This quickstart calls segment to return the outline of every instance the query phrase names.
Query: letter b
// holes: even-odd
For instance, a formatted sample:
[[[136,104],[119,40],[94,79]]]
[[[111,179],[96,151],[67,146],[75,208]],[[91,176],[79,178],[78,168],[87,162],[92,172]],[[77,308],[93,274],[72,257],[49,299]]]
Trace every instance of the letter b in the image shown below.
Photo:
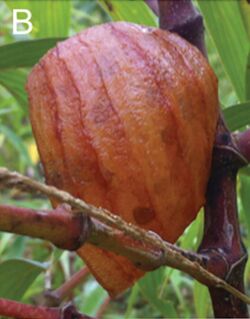
[[[33,27],[31,22],[30,21],[32,15],[30,11],[26,9],[13,9],[13,34],[27,34],[31,32]],[[18,30],[17,25],[19,24],[22,23],[28,26],[29,27],[24,30]],[[21,13],[26,14],[26,18],[22,19],[18,18],[18,13]]]

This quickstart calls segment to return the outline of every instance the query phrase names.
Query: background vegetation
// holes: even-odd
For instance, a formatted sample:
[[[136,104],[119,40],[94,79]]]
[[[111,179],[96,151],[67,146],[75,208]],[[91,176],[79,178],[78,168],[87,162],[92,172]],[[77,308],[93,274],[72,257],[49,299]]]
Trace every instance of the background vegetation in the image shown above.
[[[0,166],[6,166],[10,169],[19,171],[37,179],[44,179],[32,134],[29,120],[27,100],[25,89],[26,77],[30,69],[49,48],[54,46],[58,39],[70,36],[85,28],[111,20],[124,20],[157,27],[158,20],[143,1],[110,0],[114,11],[110,12],[104,1],[88,0],[55,0],[34,0],[0,1]],[[250,124],[250,7],[245,0],[219,1],[210,0],[196,3],[204,16],[207,29],[206,36],[209,60],[218,76],[219,82],[221,104],[229,127],[233,130],[241,130]],[[105,291],[99,286],[90,274],[71,296],[81,312],[94,316],[106,306],[104,318],[112,315],[112,318],[165,317],[185,318],[196,317],[209,317],[212,313],[207,288],[196,282],[188,276],[170,268],[162,268],[156,271],[149,273],[132,288],[116,300],[110,301]],[[58,287],[74,273],[83,267],[83,262],[75,254],[61,251],[46,242],[0,232],[0,296],[29,303],[37,304],[41,302],[44,289],[54,289]],[[246,167],[241,173],[238,180],[240,221],[243,239],[246,247],[250,247],[250,170]],[[1,203],[37,208],[46,208],[50,205],[46,198],[39,196],[31,197],[18,191],[1,191],[0,198]],[[12,31],[12,8],[26,8],[32,10],[34,27],[31,35],[26,36],[13,36]],[[202,235],[203,213],[201,210],[197,218],[178,241],[178,245],[184,248],[194,250],[198,247]],[[250,261],[247,266],[245,278],[248,294],[250,289]]]

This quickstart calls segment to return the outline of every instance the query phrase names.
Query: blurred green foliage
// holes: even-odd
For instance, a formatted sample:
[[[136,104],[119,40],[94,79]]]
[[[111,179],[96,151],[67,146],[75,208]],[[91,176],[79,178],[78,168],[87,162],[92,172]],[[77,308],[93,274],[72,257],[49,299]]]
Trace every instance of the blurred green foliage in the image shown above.
[[[150,25],[157,25],[158,20],[142,0],[129,1],[110,0],[113,6],[112,13],[103,0],[99,3],[95,0],[74,0],[70,1],[58,0],[6,1],[0,0],[0,68],[0,166],[6,166],[12,170],[17,170],[37,179],[43,180],[43,175],[31,130],[28,113],[27,99],[24,86],[29,69],[55,42],[55,38],[63,38],[74,34],[85,28],[112,20],[125,20]],[[103,305],[107,305],[103,318],[145,318],[178,317],[182,318],[199,317],[212,317],[212,311],[207,288],[196,282],[184,273],[168,268],[162,268],[148,274],[131,289],[115,300],[109,301],[107,294],[97,283],[91,275],[74,290],[73,298],[79,310],[90,315],[96,315]],[[249,57],[249,30],[250,12],[245,0],[219,1],[196,1],[205,18],[207,30],[206,37],[209,60],[218,77],[220,99],[226,118],[231,129],[235,130],[244,128],[250,124],[250,93]],[[41,302],[44,289],[54,289],[58,287],[74,273],[83,267],[83,262],[74,254],[60,251],[44,241],[36,240],[0,232],[0,296],[7,297],[30,303],[37,304]],[[249,198],[250,188],[249,170],[245,168],[240,175],[238,186],[240,191],[238,200],[242,233],[246,246],[250,248],[250,221],[248,212],[250,208]],[[1,203],[37,208],[46,208],[50,205],[46,198],[37,195],[30,196],[19,191],[1,191],[0,198]],[[17,36],[12,35],[12,8],[28,8],[33,11],[34,29],[31,35]],[[193,250],[197,249],[203,230],[203,212],[201,211],[196,219],[186,230],[178,241],[178,245],[183,248]],[[245,277],[247,289],[250,289],[250,263],[248,263]]]

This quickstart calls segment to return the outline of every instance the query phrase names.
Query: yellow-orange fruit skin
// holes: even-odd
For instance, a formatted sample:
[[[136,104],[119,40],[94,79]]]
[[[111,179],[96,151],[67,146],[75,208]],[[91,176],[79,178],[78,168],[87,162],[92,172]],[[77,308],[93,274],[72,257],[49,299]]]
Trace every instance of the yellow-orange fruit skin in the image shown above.
[[[147,28],[123,22],[106,24],[88,29],[61,43],[47,53],[33,69],[29,77],[27,87],[29,96],[31,122],[45,172],[47,183],[66,190],[72,194],[94,205],[103,207],[121,216],[127,221],[156,232],[166,240],[174,242],[195,217],[205,200],[205,192],[210,170],[212,150],[218,114],[217,80],[209,65],[198,50],[176,35],[159,29]],[[134,283],[144,273],[137,269],[125,258],[86,244],[77,252],[85,261],[97,279],[112,295],[116,295]]]

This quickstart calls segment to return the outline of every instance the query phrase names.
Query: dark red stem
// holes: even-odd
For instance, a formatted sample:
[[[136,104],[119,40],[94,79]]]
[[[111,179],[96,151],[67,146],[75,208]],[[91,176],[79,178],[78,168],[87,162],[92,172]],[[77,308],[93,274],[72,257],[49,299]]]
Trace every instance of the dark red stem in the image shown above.
[[[85,240],[89,233],[89,219],[81,214],[77,214],[67,213],[67,208],[65,205],[59,206],[54,210],[49,211],[28,209],[29,208],[14,207],[6,205],[0,205],[0,225],[1,231],[11,232],[22,235],[28,235],[31,237],[44,239],[52,242],[53,244],[62,249],[73,250],[73,251],[81,247]]]
[[[73,306],[69,305],[61,309],[57,308],[52,308],[37,306],[33,306],[10,300],[6,299],[0,299],[0,312],[1,316],[12,318],[21,319],[91,319],[91,317],[80,314],[76,310]]]
[[[249,163],[250,161],[250,129],[246,130],[246,131],[235,134],[234,135],[235,141],[242,155],[246,158]]]
[[[159,12],[160,26],[161,28],[178,34],[185,39],[195,46],[200,49],[204,56],[206,56],[206,51],[204,37],[204,32],[203,17],[193,5],[191,0],[158,0],[159,8]]]
[[[236,182],[236,177],[238,169],[246,164],[245,160],[235,147],[232,142],[230,134],[222,133],[224,141],[222,145],[216,145],[214,151],[212,171],[207,191],[207,199],[205,207],[205,223],[204,236],[198,252],[202,254],[207,258],[206,268],[213,273],[224,279],[230,284],[244,293],[244,271],[247,258],[247,252],[242,243],[241,238],[237,213]],[[215,317],[222,318],[244,318],[248,317],[247,305],[224,290],[210,287],[210,293],[213,305]]]

